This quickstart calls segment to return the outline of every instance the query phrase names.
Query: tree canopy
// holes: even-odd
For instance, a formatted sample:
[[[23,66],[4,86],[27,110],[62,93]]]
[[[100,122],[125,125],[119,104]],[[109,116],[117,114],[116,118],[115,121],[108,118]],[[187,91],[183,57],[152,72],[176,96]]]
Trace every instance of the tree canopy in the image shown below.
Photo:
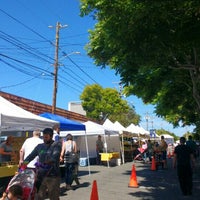
[[[181,125],[195,125],[199,124],[200,108],[200,68],[199,63],[200,47],[200,2],[193,0],[154,1],[148,0],[115,0],[111,1],[105,0],[81,0],[81,16],[92,15],[97,21],[94,30],[90,30],[90,39],[87,47],[88,55],[94,59],[97,66],[104,67],[108,66],[116,70],[116,73],[120,74],[121,78],[121,83],[125,86],[127,95],[135,94],[146,103],[155,104],[155,113],[159,116],[164,118],[176,126]]]
[[[136,114],[134,108],[130,107],[126,101],[122,99],[121,98],[119,93],[117,90],[109,88],[102,88],[100,85],[96,84],[92,84],[94,85],[89,85],[84,88],[84,90],[81,95],[80,98],[82,100],[82,104],[83,108],[86,112],[87,117],[100,121],[104,121],[107,117],[112,121],[118,121],[125,127],[132,123],[138,124],[140,120],[140,116]]]

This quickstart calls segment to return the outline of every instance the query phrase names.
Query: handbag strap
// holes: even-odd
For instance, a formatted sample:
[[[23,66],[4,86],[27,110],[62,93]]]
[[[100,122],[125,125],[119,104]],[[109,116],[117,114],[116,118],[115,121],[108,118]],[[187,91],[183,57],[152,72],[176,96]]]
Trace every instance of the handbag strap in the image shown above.
[[[75,152],[73,150],[73,141],[71,141],[71,152]]]

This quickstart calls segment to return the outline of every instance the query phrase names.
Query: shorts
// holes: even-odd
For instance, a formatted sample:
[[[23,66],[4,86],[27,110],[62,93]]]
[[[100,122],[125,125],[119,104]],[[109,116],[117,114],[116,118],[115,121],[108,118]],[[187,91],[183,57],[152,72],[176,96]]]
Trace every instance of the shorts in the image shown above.
[[[47,199],[46,198],[46,192],[48,189],[48,196],[50,200],[55,200],[59,199],[60,193],[60,177],[44,177],[44,178],[39,189],[38,194],[38,198],[36,199],[41,200]]]

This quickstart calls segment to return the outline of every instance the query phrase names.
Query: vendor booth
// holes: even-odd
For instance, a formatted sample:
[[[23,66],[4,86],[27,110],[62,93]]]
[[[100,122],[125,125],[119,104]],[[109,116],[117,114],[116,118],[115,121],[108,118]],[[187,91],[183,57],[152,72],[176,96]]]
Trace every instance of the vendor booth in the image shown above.
[[[87,148],[88,150],[90,162],[95,164],[96,160],[96,142],[98,135],[102,135],[102,140],[104,143],[104,152],[102,153],[107,153],[111,154],[114,152],[118,152],[119,156],[121,154],[120,149],[119,131],[105,129],[102,125],[96,123],[91,121],[86,121],[88,122],[82,123],[85,125],[86,129],[86,133],[87,140],[83,139],[85,138],[85,133],[82,131],[61,131],[60,135],[63,137],[66,136],[67,133],[71,133],[74,137],[80,150],[80,158],[81,160],[86,158],[87,154]],[[86,145],[86,140],[87,142],[87,144]]]
[[[58,122],[53,120],[47,119],[43,117],[36,115],[21,108],[10,102],[4,98],[0,96],[0,133],[4,132],[19,131],[32,131],[36,129],[41,129],[41,130],[47,127],[53,127],[53,125],[60,123]]]
[[[56,115],[57,114],[47,113],[48,112],[40,114],[40,116],[50,119],[58,121],[60,124],[60,137],[64,137],[63,138],[69,133],[73,135],[74,135],[73,132],[77,132],[83,136],[84,137],[84,141],[86,149],[86,157],[85,155],[88,165],[88,170],[90,175],[90,164],[89,160],[88,145],[87,137],[86,132],[86,128],[84,124],[68,119],[62,116]],[[78,142],[77,141],[74,137],[74,139],[77,143],[78,146]]]
[[[12,157],[12,158],[11,162],[0,162],[0,188],[5,187],[8,180],[14,175],[18,168],[19,156],[19,150],[29,133],[36,129],[40,129],[42,130],[47,127],[52,127],[56,124],[59,124],[59,122],[48,119],[38,116],[23,109],[10,102],[4,98],[0,96],[0,137],[6,139],[7,136],[12,135],[14,138],[13,147],[13,151],[16,152]]]

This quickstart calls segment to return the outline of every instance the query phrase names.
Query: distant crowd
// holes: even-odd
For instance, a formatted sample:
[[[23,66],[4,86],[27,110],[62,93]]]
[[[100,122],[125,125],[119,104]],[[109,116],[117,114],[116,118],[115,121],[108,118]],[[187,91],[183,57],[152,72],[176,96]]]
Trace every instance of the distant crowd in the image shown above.
[[[30,195],[34,195],[34,199],[39,200],[43,200],[48,197],[51,200],[58,200],[60,195],[60,190],[61,176],[63,176],[66,184],[66,190],[74,189],[72,185],[73,181],[76,183],[76,188],[80,184],[78,176],[79,158],[79,151],[76,143],[73,139],[73,135],[69,134],[64,138],[60,138],[60,129],[59,125],[56,125],[52,128],[46,128],[42,131],[43,135],[43,139],[40,138],[40,130],[33,131],[33,135],[31,138],[27,138],[19,150],[19,173],[26,169],[32,170],[35,174],[36,180],[31,189]],[[184,195],[192,195],[192,174],[195,164],[195,160],[199,155],[199,147],[193,140],[191,134],[187,140],[183,137],[180,138],[180,145],[167,144],[163,135],[160,141],[144,140],[134,143],[133,148],[133,160],[141,160],[148,163],[152,162],[152,159],[155,159],[157,163],[161,163],[163,169],[168,169],[167,158],[173,158],[173,167],[177,169],[177,173],[181,189]],[[24,191],[24,185],[20,184],[13,184],[6,188],[5,187],[5,192],[0,200],[4,200],[8,199],[12,200],[19,199],[23,199]],[[13,140],[13,136],[8,136],[5,142],[0,143],[0,163],[9,162],[14,154],[12,146]],[[101,166],[101,154],[104,149],[104,145],[100,135],[99,135],[96,142],[97,164]],[[64,172],[60,169],[60,165],[64,166]]]

